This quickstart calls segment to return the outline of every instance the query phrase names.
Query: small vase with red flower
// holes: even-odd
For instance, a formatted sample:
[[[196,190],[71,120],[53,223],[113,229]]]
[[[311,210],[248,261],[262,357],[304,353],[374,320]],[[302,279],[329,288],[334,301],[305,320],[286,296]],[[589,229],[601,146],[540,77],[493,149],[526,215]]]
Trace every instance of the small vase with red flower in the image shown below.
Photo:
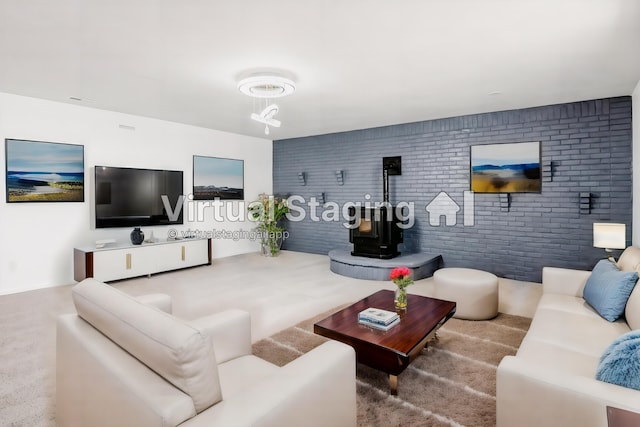
[[[414,283],[411,277],[411,270],[407,267],[396,267],[391,271],[390,275],[390,279],[395,283],[397,287],[395,293],[394,303],[397,310],[406,310],[407,306],[407,297],[406,288],[410,285]]]

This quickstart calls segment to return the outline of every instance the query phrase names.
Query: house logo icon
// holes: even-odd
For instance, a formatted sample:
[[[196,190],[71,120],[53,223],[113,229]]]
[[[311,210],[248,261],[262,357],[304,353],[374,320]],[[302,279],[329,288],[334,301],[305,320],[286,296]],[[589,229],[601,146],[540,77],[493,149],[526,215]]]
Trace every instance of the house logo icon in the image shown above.
[[[442,191],[435,196],[432,200],[425,208],[429,217],[429,224],[436,227],[441,226],[441,218],[444,217],[446,226],[455,226],[457,223],[457,215],[461,208],[446,192]],[[465,191],[463,195],[463,208],[464,226],[474,226],[474,193],[470,191]]]
[[[432,226],[440,226],[441,217],[445,216],[445,224],[448,226],[452,226],[456,225],[456,221],[457,213],[460,209],[459,205],[445,192],[441,192],[425,207],[429,215],[429,224]]]

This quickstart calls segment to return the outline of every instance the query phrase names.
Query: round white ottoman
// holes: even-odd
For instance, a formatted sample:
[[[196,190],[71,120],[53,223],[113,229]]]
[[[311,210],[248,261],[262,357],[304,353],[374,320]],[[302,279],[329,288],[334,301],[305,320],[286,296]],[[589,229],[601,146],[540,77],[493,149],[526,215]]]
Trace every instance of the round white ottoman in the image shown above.
[[[435,298],[456,302],[457,306],[453,317],[471,320],[483,320],[495,317],[498,312],[498,278],[493,274],[478,270],[466,268],[444,268],[438,270],[433,274],[435,285]]]

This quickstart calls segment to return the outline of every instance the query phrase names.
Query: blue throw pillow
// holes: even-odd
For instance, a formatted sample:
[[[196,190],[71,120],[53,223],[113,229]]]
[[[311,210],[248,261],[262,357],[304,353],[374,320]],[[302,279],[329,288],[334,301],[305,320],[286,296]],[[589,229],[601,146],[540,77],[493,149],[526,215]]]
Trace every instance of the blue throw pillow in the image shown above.
[[[640,390],[640,334],[636,331],[632,331],[615,340],[605,351],[600,360],[596,374],[596,379],[605,382],[639,390]]]
[[[640,330],[633,330],[626,333],[615,339],[603,353],[600,359],[600,363],[615,350],[618,345],[626,341],[636,339],[640,339]]]
[[[616,265],[608,260],[602,260],[597,263],[588,279],[583,292],[584,299],[605,319],[612,322],[618,319],[623,313],[628,299],[637,281],[638,277],[637,272],[623,272],[619,270]]]

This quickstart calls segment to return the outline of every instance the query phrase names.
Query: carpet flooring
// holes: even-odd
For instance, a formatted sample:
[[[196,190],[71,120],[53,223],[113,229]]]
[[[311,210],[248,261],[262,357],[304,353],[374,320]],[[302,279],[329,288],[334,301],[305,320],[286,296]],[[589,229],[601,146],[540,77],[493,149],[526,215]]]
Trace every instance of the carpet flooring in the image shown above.
[[[363,365],[357,364],[358,426],[428,426],[483,427],[496,426],[496,369],[503,356],[515,354],[530,325],[531,319],[501,313],[496,318],[486,321],[468,321],[452,318],[439,330],[437,339],[432,341],[422,353],[398,378],[398,396],[390,396],[387,375]],[[279,366],[287,363],[323,343],[327,339],[313,333],[313,324],[338,309],[314,317],[257,342],[253,346],[254,354]]]
[[[251,314],[253,342],[261,340],[317,314],[346,303],[356,301],[380,289],[393,289],[393,283],[361,280],[337,275],[330,271],[328,256],[284,251],[278,258],[264,258],[257,253],[245,254],[215,260],[213,265],[171,272],[112,283],[114,287],[135,296],[150,293],[165,293],[172,297],[174,315],[187,321],[232,307],[245,310]],[[47,288],[0,296],[0,411],[0,427],[55,427],[55,366],[56,320],[59,315],[75,311],[71,298],[71,285]],[[541,285],[500,278],[500,312],[532,316],[541,293]],[[431,279],[421,279],[411,286],[410,292],[431,297],[433,284]],[[402,397],[404,384],[401,375],[400,392]],[[386,394],[381,394],[380,399],[386,399]]]

